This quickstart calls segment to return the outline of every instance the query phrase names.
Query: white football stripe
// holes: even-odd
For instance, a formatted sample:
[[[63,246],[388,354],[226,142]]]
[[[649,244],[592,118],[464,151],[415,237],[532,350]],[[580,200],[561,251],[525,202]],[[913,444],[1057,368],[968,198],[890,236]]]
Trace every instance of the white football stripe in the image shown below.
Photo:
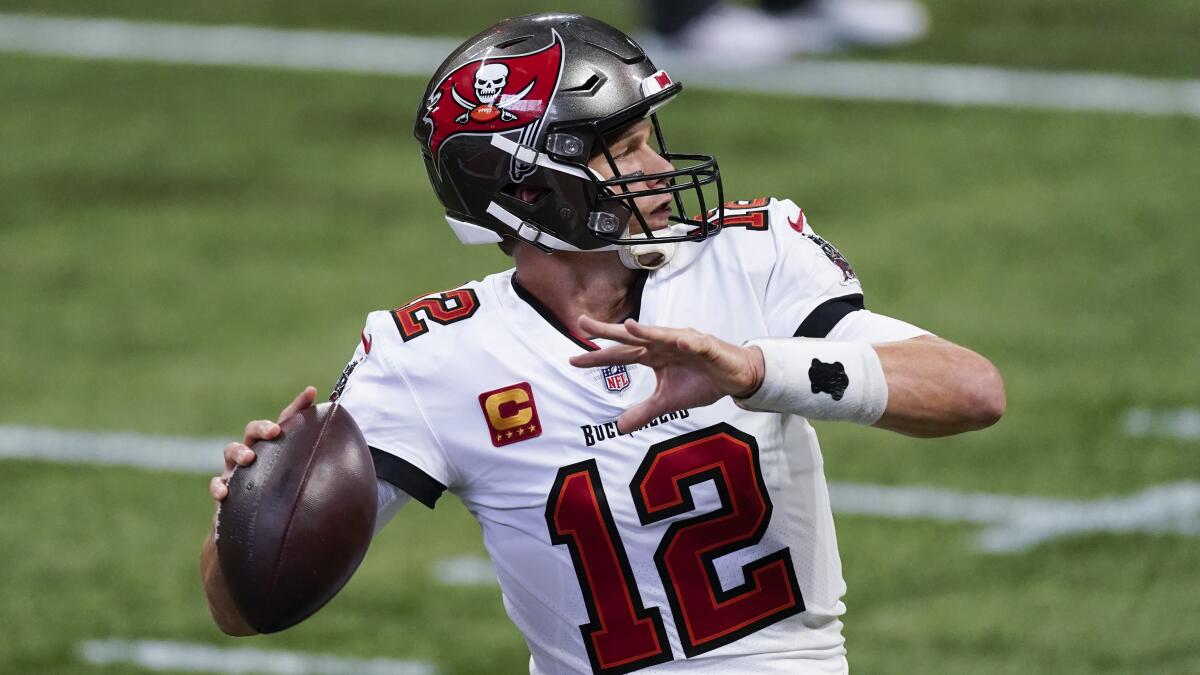
[[[973,523],[987,526],[978,539],[980,549],[995,552],[1023,550],[1051,540],[1099,532],[1132,533],[1165,533],[1192,536],[1200,535],[1200,482],[1184,481],[1152,487],[1130,496],[1083,500],[966,493],[924,486],[899,487],[831,482],[829,486],[834,512],[842,515]],[[215,474],[222,469],[221,451],[226,442],[220,439],[197,439],[127,433],[71,431],[19,426],[0,426],[0,458],[94,463]],[[444,583],[480,583],[491,571],[486,561],[450,559],[433,572]]]
[[[1168,80],[1099,73],[1046,72],[979,66],[937,65],[859,61],[810,60],[748,71],[724,72],[659,58],[675,77],[690,86],[725,91],[854,100],[908,102],[955,106],[1013,107],[1200,117],[1200,80]],[[203,26],[169,23],[86,18],[54,18],[36,15],[0,13],[0,51],[97,59],[129,59],[176,63],[254,66],[428,77],[460,41],[450,38],[227,26]]]
[[[119,640],[90,640],[79,645],[80,656],[85,662],[96,665],[126,664],[157,671],[165,670],[204,673],[263,673],[272,675],[436,675],[434,665],[423,661],[376,658],[359,660],[325,654],[266,650],[246,647],[236,648],[220,648],[203,644],[148,640],[131,641]]]

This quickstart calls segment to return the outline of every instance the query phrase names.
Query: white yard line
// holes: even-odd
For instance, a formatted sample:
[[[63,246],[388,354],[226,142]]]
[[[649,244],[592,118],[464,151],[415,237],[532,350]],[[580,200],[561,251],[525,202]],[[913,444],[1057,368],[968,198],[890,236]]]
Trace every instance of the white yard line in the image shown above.
[[[164,670],[203,673],[248,673],[277,675],[435,675],[434,665],[422,661],[376,658],[359,660],[324,654],[246,648],[219,648],[204,644],[146,640],[131,641],[119,640],[92,640],[80,644],[80,656],[85,662],[96,665],[133,665],[141,668],[158,671]]]
[[[1140,407],[1128,410],[1122,420],[1123,432],[1131,438],[1151,437],[1193,441],[1200,440],[1200,408],[1158,409]]]
[[[1071,500],[984,494],[970,494],[926,487],[892,487],[838,483],[829,485],[835,513],[842,515],[874,516],[895,519],[924,519],[987,525],[977,538],[978,548],[991,552],[1009,552],[1025,550],[1049,541],[1092,533],[1167,533],[1200,537],[1200,482],[1184,481],[1153,487],[1127,497],[1108,497],[1095,500]]]
[[[781,66],[733,72],[673,63],[669,59],[657,59],[679,79],[695,87],[725,91],[853,100],[908,102],[955,106],[1011,107],[1200,117],[1200,80],[1168,80],[1099,73],[1045,72],[992,67],[825,60],[810,60]],[[66,18],[0,13],[0,52],[8,52],[99,59],[126,59],[178,63],[253,66],[428,77],[460,40],[447,38],[229,26],[206,26],[110,19]]]
[[[229,439],[184,438],[119,432],[99,432],[66,430],[20,426],[0,426],[0,458],[29,459],[76,463],[87,463],[131,466],[139,468],[219,474],[223,469],[222,450]]]
[[[1152,487],[1128,497],[1110,497],[1094,500],[1076,500],[967,493],[922,486],[897,487],[830,482],[833,510],[840,515],[877,517],[906,520],[929,520],[986,525],[977,542],[981,549],[992,553],[1024,550],[1052,540],[1093,533],[1165,533],[1200,537],[1200,482],[1184,481]],[[120,465],[145,469],[181,471],[215,474],[221,471],[222,439],[199,439],[112,432],[73,431],[19,426],[0,426],[0,458]],[[491,572],[473,560],[449,559],[434,572],[443,583],[481,583]]]
[[[0,51],[97,59],[128,59],[176,63],[273,67],[304,70],[321,70],[399,75],[429,75],[458,43],[455,39],[318,31],[289,30],[230,25],[210,26],[88,18],[54,18],[32,15],[0,13]]]

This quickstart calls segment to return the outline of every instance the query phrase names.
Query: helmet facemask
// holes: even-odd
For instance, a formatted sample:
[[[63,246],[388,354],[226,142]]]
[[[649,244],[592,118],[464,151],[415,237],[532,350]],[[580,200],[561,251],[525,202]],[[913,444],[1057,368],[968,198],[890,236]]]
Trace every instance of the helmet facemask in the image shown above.
[[[547,152],[557,161],[588,173],[593,185],[591,204],[586,223],[589,234],[606,244],[621,247],[642,247],[702,240],[718,232],[722,224],[723,187],[717,161],[710,155],[671,152],[667,147],[657,111],[679,92],[682,86],[674,82],[671,86],[627,109],[581,125],[556,125],[547,136]],[[624,129],[648,117],[652,130],[650,141],[658,155],[674,166],[671,170],[652,173],[622,173],[611,147],[611,140]],[[667,226],[654,229],[636,201],[655,195],[669,195],[671,207]],[[590,147],[589,157],[602,159],[612,176],[605,178],[579,158]],[[647,184],[661,184],[651,188]],[[564,149],[570,153],[555,152]]]

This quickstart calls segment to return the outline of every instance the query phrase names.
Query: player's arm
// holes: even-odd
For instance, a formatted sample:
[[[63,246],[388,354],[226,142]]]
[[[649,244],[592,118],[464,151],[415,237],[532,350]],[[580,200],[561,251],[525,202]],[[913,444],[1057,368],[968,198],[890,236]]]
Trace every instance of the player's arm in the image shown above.
[[[618,421],[622,430],[635,429],[667,411],[710,404],[729,394],[744,407],[796,414],[815,420],[854,421],[914,436],[931,437],[950,435],[991,426],[1004,413],[1005,401],[1002,379],[993,365],[982,356],[948,341],[928,335],[895,342],[876,344],[859,340],[780,338],[753,341],[742,347],[694,330],[647,326],[630,320],[623,324],[606,324],[581,316],[579,327],[588,334],[613,340],[622,344],[571,358],[571,363],[578,367],[640,363],[654,369],[659,382],[652,396],[626,411]]]
[[[214,536],[211,530],[202,547],[201,560],[201,573],[210,613],[219,629],[224,633],[231,636],[246,636],[258,634],[245,621],[233,602],[221,573]]]
[[[1006,398],[1002,377],[994,365],[986,358],[971,350],[935,336],[926,335],[899,342],[871,345],[880,361],[886,384],[887,403],[883,415],[872,425],[916,437],[941,437],[988,427],[996,423],[1005,412]]]

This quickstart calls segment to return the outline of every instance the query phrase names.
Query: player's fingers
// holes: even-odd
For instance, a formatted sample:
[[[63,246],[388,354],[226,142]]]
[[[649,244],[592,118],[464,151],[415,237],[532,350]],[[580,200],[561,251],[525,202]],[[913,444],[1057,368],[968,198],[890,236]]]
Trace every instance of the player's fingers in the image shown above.
[[[282,410],[277,419],[280,423],[296,414],[300,411],[312,405],[315,400],[317,391],[314,386],[308,386],[287,406]]]
[[[242,443],[234,442],[230,442],[224,449],[223,454],[225,473],[228,474],[236,465],[236,458],[239,448],[245,447]]]
[[[682,351],[710,360],[718,357],[719,347],[714,337],[702,334],[686,334],[686,333],[677,337],[675,341],[676,347]]]
[[[244,431],[243,445],[250,446],[257,440],[274,438],[279,432],[279,428],[278,424],[269,420],[255,420],[248,423]]]
[[[255,453],[242,443],[233,442],[227,445],[224,452],[225,469],[224,476],[226,479],[236,466],[246,466],[252,463],[256,457]]]
[[[688,332],[681,329],[642,324],[632,319],[627,319],[624,323],[623,327],[633,336],[642,340],[664,343],[673,343],[675,339]]]
[[[656,417],[666,411],[661,409],[662,405],[657,396],[652,396],[636,404],[620,415],[617,421],[617,426],[620,433],[628,433],[644,426]]]
[[[581,368],[587,368],[611,365],[626,365],[643,362],[648,353],[647,349],[643,347],[623,345],[621,346],[604,348],[600,350],[570,357],[569,361],[572,365]]]
[[[600,322],[586,315],[581,315],[577,323],[578,327],[585,335],[617,341],[627,345],[642,346],[648,345],[648,341],[632,336],[623,325]]]
[[[224,478],[215,476],[211,478],[209,487],[210,495],[217,501],[222,501],[228,494],[228,487]]]

